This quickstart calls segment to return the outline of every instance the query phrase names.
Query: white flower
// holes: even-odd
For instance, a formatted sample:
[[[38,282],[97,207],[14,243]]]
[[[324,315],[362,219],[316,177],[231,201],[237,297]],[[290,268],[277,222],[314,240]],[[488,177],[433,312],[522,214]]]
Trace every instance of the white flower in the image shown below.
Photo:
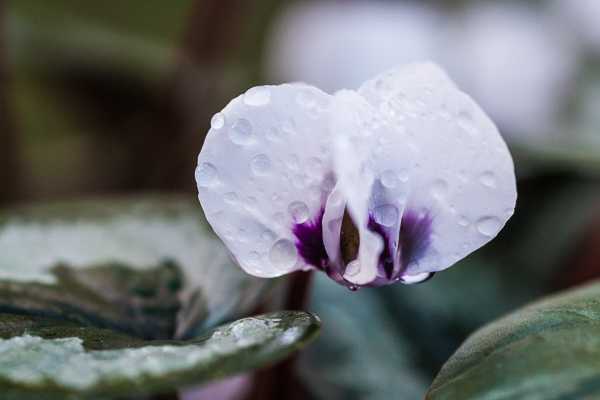
[[[416,63],[397,67],[363,83],[357,92],[345,90],[329,95],[315,87],[298,84],[255,87],[233,100],[211,120],[211,127],[199,157],[196,172],[200,200],[208,220],[225,243],[236,262],[250,274],[262,277],[274,277],[297,270],[320,269],[341,284],[351,287],[376,286],[399,280],[409,283],[423,280],[435,272],[446,268],[493,238],[513,212],[516,199],[516,184],[511,156],[496,127],[470,97],[460,91],[440,67],[431,63]]]

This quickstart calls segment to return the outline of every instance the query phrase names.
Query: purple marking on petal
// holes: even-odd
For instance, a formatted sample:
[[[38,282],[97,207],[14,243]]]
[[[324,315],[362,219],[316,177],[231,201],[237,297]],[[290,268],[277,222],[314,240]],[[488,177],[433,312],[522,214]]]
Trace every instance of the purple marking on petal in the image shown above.
[[[296,224],[293,228],[293,232],[297,239],[295,243],[299,253],[306,263],[314,266],[319,269],[324,270],[328,260],[328,256],[326,252],[323,240],[323,233],[322,222],[324,213],[324,209],[322,209],[315,219],[300,224]]]
[[[409,265],[416,260],[423,257],[428,247],[431,243],[431,239],[432,227],[431,229],[432,218],[427,214],[420,217],[418,213],[406,210],[401,220],[400,237],[400,244],[399,248],[401,253],[400,259],[401,263],[401,272],[404,272]]]
[[[394,265],[394,258],[393,251],[390,245],[389,237],[385,231],[382,225],[376,222],[374,216],[369,215],[368,229],[374,232],[379,234],[383,240],[384,246],[379,258],[380,267],[383,267],[384,270],[388,279],[391,279],[393,273]]]

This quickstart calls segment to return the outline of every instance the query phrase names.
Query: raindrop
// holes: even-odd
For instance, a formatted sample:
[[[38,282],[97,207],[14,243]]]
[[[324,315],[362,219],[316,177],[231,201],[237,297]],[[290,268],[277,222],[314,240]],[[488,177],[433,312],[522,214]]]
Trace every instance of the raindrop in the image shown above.
[[[250,137],[252,133],[252,127],[249,121],[245,119],[237,119],[233,124],[229,130],[229,136],[232,141],[236,144],[240,144],[241,145],[245,143]]]
[[[223,197],[224,201],[229,204],[230,204],[234,203],[237,199],[237,194],[234,192],[227,192]]]
[[[271,247],[270,252],[270,259],[273,264],[277,269],[286,271],[290,269],[295,265],[298,256],[296,248],[294,244],[290,240],[286,239],[280,239]]]
[[[477,221],[476,225],[478,231],[482,234],[486,236],[492,236],[496,234],[500,230],[501,226],[501,222],[498,218],[494,217],[484,217]]]
[[[446,195],[448,191],[448,186],[445,180],[438,180],[432,185],[431,190],[431,192],[433,197],[439,200],[444,198]]]
[[[197,183],[198,187],[206,187],[210,185],[215,179],[217,175],[217,170],[215,166],[209,163],[202,163],[196,168],[195,172],[195,176]]]
[[[232,232],[228,231],[225,232],[225,236],[227,239],[231,239],[233,236]]]
[[[479,178],[482,184],[487,187],[491,187],[494,185],[495,181],[495,177],[494,172],[490,171],[485,171],[485,172],[481,174]]]
[[[409,170],[405,168],[404,168],[399,171],[398,176],[399,180],[403,182],[407,182],[409,178],[410,174]]]
[[[398,200],[400,204],[404,204],[407,200],[408,196],[406,195],[408,194],[402,193],[398,196]]]
[[[459,225],[465,227],[469,225],[469,221],[467,217],[463,215],[459,215],[457,220]]]
[[[505,211],[508,216],[512,216],[514,213],[514,208],[509,208],[505,210]]]
[[[364,137],[368,137],[372,135],[373,133],[373,126],[368,122],[366,122],[363,124],[362,131]]]
[[[251,197],[247,197],[245,200],[244,206],[246,210],[252,210],[256,208],[257,203],[257,199],[254,197],[250,196]]]
[[[307,113],[310,118],[316,118],[318,115],[318,111],[314,108],[310,108]]]
[[[307,106],[314,102],[315,98],[315,94],[312,89],[307,89],[298,93],[295,99],[298,105]]]
[[[265,137],[269,140],[273,141],[273,140],[277,139],[278,135],[278,131],[276,128],[272,127],[268,129],[265,135]]]
[[[361,268],[360,262],[358,260],[354,260],[347,264],[344,274],[344,277],[348,276],[349,277],[353,277],[357,275],[360,272]]]
[[[303,176],[299,175],[295,175],[292,181],[295,187],[300,188],[304,187],[304,180]]]
[[[254,158],[251,163],[251,168],[254,174],[258,176],[262,176],[266,175],[269,171],[271,167],[271,161],[268,156],[264,154],[260,154],[255,157]]]
[[[308,219],[309,213],[309,208],[304,202],[300,201],[293,201],[288,207],[288,211],[291,216],[296,224],[300,224],[304,222]]]
[[[321,160],[319,158],[313,157],[308,160],[305,169],[306,174],[311,177],[316,178],[318,178],[322,176],[323,164]]]
[[[465,170],[464,169],[460,169],[457,175],[460,180],[466,183],[468,182],[468,178]]]
[[[451,119],[451,115],[447,107],[443,105],[439,108],[439,113],[440,117],[446,120],[450,120]]]
[[[291,154],[287,156],[285,161],[288,168],[293,169],[294,169],[298,168],[299,162],[299,157],[295,154]]]
[[[265,86],[254,87],[249,89],[243,96],[243,101],[246,105],[253,106],[262,106],[270,102],[271,92],[269,88]]]
[[[359,290],[362,287],[358,285],[353,285],[355,284],[348,286],[348,288],[349,290],[354,292]]]
[[[253,251],[248,254],[248,259],[250,264],[254,266],[258,265],[260,262],[261,257],[259,253],[255,251]]]
[[[274,215],[274,219],[278,222],[282,222],[284,219],[284,214],[280,212],[279,212]]]
[[[386,227],[390,227],[397,223],[399,218],[399,212],[398,208],[393,205],[389,204],[385,204],[377,207],[374,210],[374,218],[377,223]]]
[[[422,273],[414,275],[405,275],[401,277],[400,278],[400,282],[410,285],[424,282],[432,278],[435,274],[435,272],[424,272],[426,273]]]
[[[471,116],[468,112],[463,112],[458,115],[457,120],[458,123],[460,127],[462,127],[465,131],[470,132],[474,131],[475,125]]]
[[[243,229],[239,229],[236,234],[236,238],[238,242],[242,242],[246,241],[247,237],[247,232]]]
[[[426,105],[425,101],[423,99],[419,98],[417,98],[415,102],[416,102],[417,105],[421,107],[425,107]]]
[[[292,119],[288,119],[284,121],[282,125],[282,128],[285,132],[290,133],[294,131],[295,129],[295,121]]]
[[[322,186],[325,191],[329,191],[333,189],[334,188],[336,183],[334,178],[330,176],[329,176],[323,181]]]
[[[273,232],[269,230],[266,230],[262,232],[262,238],[266,240],[270,240],[273,239],[274,235],[274,233]]]
[[[313,200],[319,200],[321,196],[321,191],[319,187],[315,185],[312,185],[308,190],[309,197]]]
[[[220,129],[224,124],[225,118],[224,116],[221,112],[217,112],[211,119],[210,123],[212,128],[215,129]]]
[[[390,170],[386,170],[388,171],[383,172],[381,176],[381,181],[382,185],[388,188],[392,188],[396,187],[398,179],[397,175],[394,171]]]

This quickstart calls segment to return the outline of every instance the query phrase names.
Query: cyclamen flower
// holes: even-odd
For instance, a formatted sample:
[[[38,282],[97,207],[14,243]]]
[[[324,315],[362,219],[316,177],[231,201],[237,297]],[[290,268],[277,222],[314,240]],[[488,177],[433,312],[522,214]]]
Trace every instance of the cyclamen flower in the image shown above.
[[[211,119],[211,127],[199,156],[196,172],[200,202],[212,227],[225,243],[235,261],[248,273],[262,277],[273,277],[298,270],[319,269],[339,283],[355,289],[361,286],[378,286],[399,280],[408,283],[422,281],[437,271],[445,269],[492,239],[513,213],[516,199],[516,185],[512,158],[495,125],[469,96],[460,91],[441,68],[431,63],[414,63],[397,67],[363,83],[356,92],[345,90],[329,95],[315,87],[299,84],[254,87],[232,101]]]

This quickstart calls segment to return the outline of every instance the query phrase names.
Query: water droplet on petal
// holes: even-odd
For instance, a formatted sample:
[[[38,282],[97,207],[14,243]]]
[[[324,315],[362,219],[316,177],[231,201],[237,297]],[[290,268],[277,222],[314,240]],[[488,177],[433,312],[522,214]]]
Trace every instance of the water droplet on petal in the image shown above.
[[[322,184],[322,186],[325,191],[329,191],[333,189],[334,188],[336,183],[334,178],[331,176],[327,176],[329,177],[325,178]]]
[[[398,200],[400,204],[404,204],[407,200],[408,196],[406,195],[408,194],[402,193],[398,195]]]
[[[245,199],[244,206],[246,210],[251,210],[255,209],[257,204],[257,199],[254,197],[250,196]]]
[[[422,273],[414,275],[405,275],[401,277],[400,278],[400,282],[410,285],[424,282],[432,278],[435,273],[433,272],[424,272],[426,273]]]
[[[306,174],[311,177],[316,178],[318,178],[322,176],[323,170],[323,164],[321,160],[319,158],[313,157],[308,160],[305,169]]]
[[[270,102],[271,92],[269,88],[265,86],[254,87],[249,89],[243,96],[243,101],[246,105],[253,106],[261,106],[266,104]]]
[[[407,182],[409,178],[410,174],[409,170],[405,168],[404,168],[399,171],[398,176],[399,180],[403,182]]]
[[[487,187],[491,187],[494,185],[495,181],[495,177],[494,172],[490,171],[485,171],[485,172],[481,174],[479,178],[482,184]]]
[[[362,287],[358,285],[353,285],[355,284],[348,286],[348,288],[349,290],[354,292],[359,290]]]
[[[475,125],[471,116],[468,112],[463,112],[458,115],[457,120],[458,123],[460,127],[462,127],[465,131],[470,132],[474,131]]]
[[[496,234],[500,230],[501,226],[501,222],[498,218],[494,217],[484,217],[477,221],[476,225],[478,231],[482,234],[486,236],[492,236]]]
[[[259,253],[255,251],[253,251],[248,254],[248,260],[251,265],[255,266],[259,264],[260,262],[261,257]]]
[[[448,121],[451,120],[451,115],[447,107],[443,105],[439,107],[439,113],[440,117]]]
[[[295,265],[298,256],[297,252],[296,247],[290,240],[286,239],[280,239],[271,247],[270,252],[270,259],[273,264],[277,269],[286,271],[290,269]]]
[[[241,145],[245,143],[250,137],[252,133],[252,127],[249,121],[245,119],[237,119],[233,124],[229,130],[229,136],[232,141],[236,144],[240,144]]]
[[[316,118],[318,115],[318,111],[314,108],[310,108],[307,112],[308,116],[311,118]]]
[[[468,182],[468,178],[465,170],[464,169],[460,169],[457,175],[460,180],[466,183]]]
[[[270,171],[271,167],[271,161],[268,156],[264,154],[260,154],[255,157],[254,158],[251,163],[251,168],[254,174],[258,176],[264,176]]]
[[[397,175],[394,171],[390,170],[386,170],[388,171],[383,172],[381,176],[381,181],[382,185],[388,188],[392,188],[396,187],[398,179]]]
[[[459,225],[463,226],[467,226],[469,225],[469,221],[467,217],[463,215],[459,215],[457,220]]]
[[[354,260],[347,264],[344,274],[344,277],[348,276],[349,277],[353,277],[357,275],[360,272],[361,268],[360,262],[358,260]]]
[[[296,224],[300,224],[304,222],[308,219],[309,213],[309,208],[304,202],[300,201],[293,201],[288,207],[288,211],[291,216]]]
[[[296,188],[300,188],[304,187],[304,180],[303,176],[299,175],[297,175],[293,177],[292,181],[293,183]]]
[[[270,240],[273,239],[274,235],[274,233],[273,232],[269,230],[266,230],[262,232],[262,238],[266,240]]]
[[[376,207],[373,212],[375,221],[379,224],[387,227],[391,227],[397,223],[399,218],[399,212],[398,208],[390,204],[386,204]]]
[[[312,89],[307,89],[298,93],[295,99],[298,105],[307,106],[314,102],[315,98],[315,94]]]
[[[372,135],[373,133],[373,127],[369,122],[365,122],[363,125],[362,132],[364,137],[368,137]]]
[[[217,175],[217,170],[215,166],[209,163],[202,163],[196,168],[195,173],[195,178],[199,187],[208,187],[215,179]]]
[[[282,128],[285,132],[290,133],[294,131],[295,129],[295,121],[292,119],[286,119],[282,125]]]
[[[446,195],[448,191],[448,184],[443,180],[438,180],[432,185],[431,189],[431,193],[433,197],[439,200],[444,198]]]
[[[211,118],[211,122],[210,123],[212,128],[215,129],[220,129],[224,124],[225,119],[224,115],[220,112],[218,112]]]
[[[237,194],[234,192],[227,192],[223,197],[224,201],[229,204],[233,204],[237,199]]]
[[[265,137],[269,140],[273,141],[273,140],[277,139],[278,135],[278,131],[276,128],[272,127],[270,128],[269,128],[265,134]]]
[[[247,232],[243,229],[239,229],[236,234],[236,238],[238,242],[244,242],[247,238]]]
[[[274,215],[274,219],[278,222],[282,222],[284,219],[284,214],[280,212],[279,212]]]
[[[505,211],[508,216],[512,216],[514,213],[514,208],[509,208],[505,210]]]
[[[299,157],[295,154],[291,154],[287,156],[285,161],[288,168],[293,169],[294,169],[298,168],[299,162]]]

